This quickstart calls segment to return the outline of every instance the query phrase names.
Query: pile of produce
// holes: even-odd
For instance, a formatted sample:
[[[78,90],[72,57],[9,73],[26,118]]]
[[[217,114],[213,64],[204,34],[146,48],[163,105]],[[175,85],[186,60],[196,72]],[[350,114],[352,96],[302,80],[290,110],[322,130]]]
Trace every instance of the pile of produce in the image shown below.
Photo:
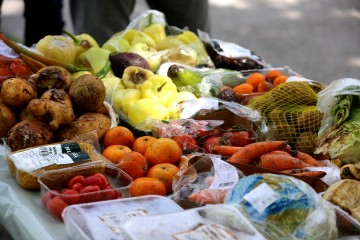
[[[243,237],[250,232],[227,218],[234,217],[227,209],[232,209],[251,226],[252,231],[265,239],[330,239],[360,233],[360,155],[357,150],[359,126],[360,79],[340,79],[327,86],[319,82],[304,78],[287,67],[274,68],[252,52],[237,45],[210,38],[205,32],[196,33],[167,25],[162,13],[152,10],[144,13],[126,28],[116,33],[101,46],[88,34],[74,35],[68,32],[58,36],[46,36],[30,49],[0,34],[2,54],[0,58],[0,137],[4,146],[8,170],[24,191],[38,191],[44,210],[62,222],[66,208],[81,203],[94,204],[108,200],[137,199],[151,195],[166,197],[183,208],[199,209],[193,221],[205,217],[188,231],[205,231],[207,226],[229,236]],[[210,211],[205,208],[207,204],[216,204],[220,207]]]

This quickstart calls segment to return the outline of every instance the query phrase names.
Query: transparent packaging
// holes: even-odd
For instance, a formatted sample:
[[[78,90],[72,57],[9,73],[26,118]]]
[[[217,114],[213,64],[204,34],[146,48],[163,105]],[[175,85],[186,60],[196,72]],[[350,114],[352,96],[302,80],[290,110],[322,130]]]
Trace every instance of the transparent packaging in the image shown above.
[[[135,240],[145,239],[149,240],[156,239],[168,240],[203,239],[228,239],[257,240],[261,240],[265,239],[240,212],[236,210],[236,208],[230,205],[221,204],[219,205],[210,205],[193,209],[185,210],[181,212],[149,216],[140,216],[126,220],[121,226],[123,230],[130,239]]]
[[[183,209],[170,199],[162,196],[149,195],[147,196],[135,197],[131,198],[112,200],[105,202],[100,202],[84,204],[73,205],[66,208],[63,213],[63,217],[67,233],[70,238],[75,240],[108,239],[126,239],[119,225],[127,219],[134,217],[147,215],[160,214],[183,211]]]
[[[101,161],[94,161],[96,162],[87,163],[71,167],[56,170],[52,170],[45,172],[38,176],[38,181],[40,185],[41,193],[42,206],[50,215],[59,220],[62,220],[60,214],[61,213],[54,214],[48,207],[48,201],[56,197],[60,197],[62,199],[76,199],[76,200],[66,201],[69,206],[76,204],[100,201],[111,200],[121,198],[129,198],[129,188],[133,182],[132,178],[123,171],[112,164]],[[97,191],[91,192],[79,192],[75,194],[64,194],[63,189],[70,189],[69,182],[73,177],[80,175],[85,177],[94,175],[96,173],[100,173],[107,178],[111,187],[103,188]]]

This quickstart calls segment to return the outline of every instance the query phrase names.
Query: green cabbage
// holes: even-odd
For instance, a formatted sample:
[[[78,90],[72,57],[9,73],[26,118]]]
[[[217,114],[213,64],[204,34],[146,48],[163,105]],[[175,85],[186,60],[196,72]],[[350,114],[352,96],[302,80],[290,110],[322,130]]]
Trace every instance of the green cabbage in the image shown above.
[[[326,110],[325,115],[328,118],[323,120],[323,125],[319,132],[319,136],[315,153],[327,154],[332,159],[339,159],[346,163],[354,163],[360,161],[360,156],[359,152],[360,144],[360,81],[354,82],[354,79],[350,79],[353,85],[342,85],[342,88],[324,92],[328,94],[333,94],[323,99],[324,105],[330,97],[334,98],[330,107]],[[321,106],[322,102],[317,104]],[[329,88],[334,86],[328,85]]]

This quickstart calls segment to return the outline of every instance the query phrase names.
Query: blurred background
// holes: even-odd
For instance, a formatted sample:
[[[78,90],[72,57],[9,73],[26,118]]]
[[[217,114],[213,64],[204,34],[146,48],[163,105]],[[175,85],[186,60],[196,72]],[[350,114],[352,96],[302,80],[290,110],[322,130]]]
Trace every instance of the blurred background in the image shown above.
[[[337,79],[346,77],[360,79],[360,0],[354,0],[233,0],[209,0],[210,6],[211,30],[209,34],[213,38],[235,43],[254,52],[263,58],[274,67],[288,66],[293,70],[307,78],[322,82],[329,83]],[[1,29],[6,35],[22,41],[24,24],[23,15],[23,0],[4,0],[2,6]],[[68,0],[64,0],[64,7],[63,12],[66,23],[66,30],[72,31],[71,22],[68,11]],[[144,0],[137,0],[136,8],[132,16],[134,18],[148,8]]]

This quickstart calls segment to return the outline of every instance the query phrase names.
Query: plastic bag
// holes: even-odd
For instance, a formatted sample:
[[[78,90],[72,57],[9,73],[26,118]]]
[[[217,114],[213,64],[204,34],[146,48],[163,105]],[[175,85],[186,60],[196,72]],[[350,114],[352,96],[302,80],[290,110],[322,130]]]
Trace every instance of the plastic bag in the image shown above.
[[[290,146],[294,149],[311,154],[314,152],[317,138],[317,134],[323,117],[323,114],[318,110],[316,106],[318,98],[316,92],[311,85],[303,81],[295,81],[293,82],[286,82],[279,85],[262,95],[251,99],[247,105],[250,108],[259,112],[264,117],[269,128],[269,131],[274,140],[286,140]]]
[[[204,45],[199,38],[194,41],[196,33],[192,33],[188,30],[184,29],[180,29],[175,26],[167,25],[166,21],[165,16],[162,12],[152,9],[145,11],[131,22],[129,24],[124,31],[119,32],[113,35],[105,44],[105,45],[109,44],[113,45],[113,42],[120,42],[122,37],[132,30],[138,30],[142,32],[148,27],[154,24],[160,24],[165,28],[165,32],[166,36],[176,36],[180,35],[184,33],[190,33],[192,39],[185,39],[190,41],[180,46],[157,51],[156,42],[150,40],[146,43],[153,54],[148,56],[161,58],[161,62],[178,62],[194,66],[207,66],[212,67],[214,66],[211,59],[207,53]],[[130,45],[140,41],[134,41],[131,42],[126,43]],[[128,46],[121,50],[123,51],[127,51],[129,47]],[[120,50],[115,48],[116,50]]]
[[[207,51],[213,62],[216,68],[224,68],[228,69],[241,71],[242,70],[255,69],[270,68],[271,66],[265,62],[263,58],[257,55],[252,51],[236,44],[216,39],[210,39],[210,37],[207,33],[199,31],[199,35],[201,39],[204,43]]]
[[[359,119],[360,113],[360,79],[344,78],[333,82],[323,90],[318,93],[319,99],[317,107],[324,115],[318,134],[317,148],[315,149],[315,153],[327,155],[332,159],[339,159],[345,163],[357,163],[360,159],[358,149],[360,145],[360,123]]]
[[[184,208],[206,205],[207,204],[216,204],[223,203],[227,193],[244,175],[241,171],[232,165],[224,161],[217,155],[196,155],[189,160],[189,164],[187,167],[181,168],[177,175],[173,178],[173,192],[172,199]]]
[[[299,240],[304,239],[314,240],[321,239],[336,239],[338,234],[335,211],[331,204],[319,196],[309,185],[302,181],[293,177],[283,175],[267,174],[254,174],[241,179],[233,188],[225,200],[225,203],[232,204],[236,204],[239,211],[244,214],[265,237],[270,240],[289,239]]]

